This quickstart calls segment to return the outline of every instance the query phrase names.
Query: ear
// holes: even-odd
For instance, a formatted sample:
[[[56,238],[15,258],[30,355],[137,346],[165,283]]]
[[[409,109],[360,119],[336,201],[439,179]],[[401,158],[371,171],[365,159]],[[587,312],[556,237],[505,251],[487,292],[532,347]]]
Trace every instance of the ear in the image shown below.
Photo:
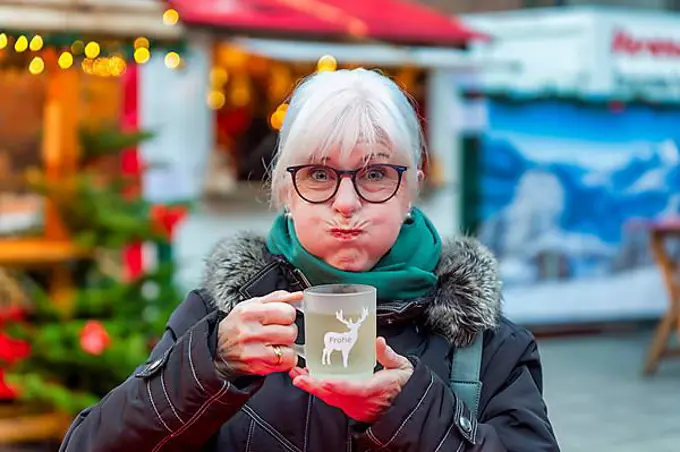
[[[425,181],[425,174],[422,170],[418,170],[417,175],[417,183],[419,191],[423,188],[422,187]]]

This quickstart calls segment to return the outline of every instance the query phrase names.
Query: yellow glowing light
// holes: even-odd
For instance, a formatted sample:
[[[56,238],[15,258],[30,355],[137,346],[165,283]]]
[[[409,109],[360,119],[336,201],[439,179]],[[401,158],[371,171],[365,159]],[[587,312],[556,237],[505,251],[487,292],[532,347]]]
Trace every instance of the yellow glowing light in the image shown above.
[[[238,47],[234,45],[220,44],[217,50],[217,54],[216,61],[221,65],[225,66],[230,69],[240,69],[246,64],[249,58],[249,55]]]
[[[0,49],[3,49],[7,47],[8,45],[8,38],[6,34],[4,33],[0,33]]]
[[[30,63],[29,66],[29,72],[34,75],[37,75],[43,72],[45,68],[45,64],[42,58],[40,57],[34,57]]]
[[[84,72],[88,74],[93,74],[94,72],[94,60],[87,58],[82,61],[81,66]]]
[[[150,44],[149,40],[145,37],[139,37],[135,39],[134,43],[134,47],[135,49],[144,48],[148,49],[150,45]]]
[[[211,71],[210,76],[210,80],[211,86],[218,88],[223,86],[229,79],[229,75],[225,68],[218,67],[214,67]]]
[[[44,41],[43,43],[43,39],[40,35],[36,35],[31,39],[29,47],[31,51],[38,51],[43,48]]]
[[[335,58],[331,55],[324,55],[318,60],[317,65],[317,72],[334,71],[337,69],[337,62]]]
[[[98,58],[94,60],[93,67],[93,71],[95,75],[103,77],[107,77],[111,75],[109,69],[109,58]]]
[[[99,56],[101,49],[99,44],[93,41],[90,41],[85,47],[84,51],[87,58],[93,59]]]
[[[83,53],[85,46],[84,42],[80,40],[75,40],[71,46],[71,51],[74,55],[78,55],[82,53]]]
[[[165,11],[163,15],[163,22],[167,25],[175,25],[179,20],[179,13],[174,9],[170,8]]]
[[[270,120],[271,127],[276,130],[280,130],[283,126],[287,110],[287,104],[283,104],[278,107],[276,111],[271,115]]]
[[[22,35],[16,40],[15,45],[15,50],[18,52],[23,52],[27,50],[29,43],[28,44],[28,40],[25,36]]]
[[[165,66],[171,69],[175,69],[179,67],[181,62],[181,58],[179,54],[176,52],[168,52],[166,55],[164,60]]]
[[[224,93],[220,91],[211,91],[207,96],[207,103],[209,107],[213,110],[218,110],[222,108],[226,103],[226,99]]]
[[[109,61],[109,70],[112,75],[117,77],[122,76],[125,72],[127,68],[127,63],[122,57],[118,56],[112,56]]]
[[[63,51],[65,52],[62,52],[58,59],[58,63],[59,67],[63,69],[67,69],[71,67],[73,65],[74,59],[72,54],[67,51]]]
[[[150,52],[147,48],[141,47],[136,49],[134,53],[134,57],[135,61],[139,64],[143,64],[149,61],[150,57],[151,57]]]

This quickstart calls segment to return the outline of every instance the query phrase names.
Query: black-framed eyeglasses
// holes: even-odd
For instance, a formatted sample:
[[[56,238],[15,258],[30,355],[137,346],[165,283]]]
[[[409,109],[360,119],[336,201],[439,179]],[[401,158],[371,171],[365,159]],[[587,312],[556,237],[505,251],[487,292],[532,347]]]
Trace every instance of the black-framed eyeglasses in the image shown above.
[[[340,183],[344,176],[349,176],[359,197],[370,203],[383,203],[394,197],[400,187],[403,173],[407,170],[407,166],[388,164],[371,164],[355,170],[340,170],[329,166],[314,164],[308,164],[288,167],[287,170],[291,175],[296,192],[301,198],[310,203],[318,204],[327,202],[335,196],[339,189]]]

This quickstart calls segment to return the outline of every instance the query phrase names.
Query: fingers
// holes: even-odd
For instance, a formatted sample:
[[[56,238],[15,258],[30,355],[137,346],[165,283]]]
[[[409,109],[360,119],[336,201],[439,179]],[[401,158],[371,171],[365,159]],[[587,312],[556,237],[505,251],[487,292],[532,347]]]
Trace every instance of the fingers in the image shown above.
[[[275,302],[286,303],[292,303],[299,302],[303,300],[303,292],[299,291],[295,292],[290,292],[282,290],[278,290],[280,291],[275,291],[259,299],[261,303],[271,303]]]
[[[254,332],[252,339],[265,344],[291,345],[295,342],[298,332],[297,326],[294,323],[289,325],[267,325],[259,328],[259,330]]]
[[[292,382],[295,387],[302,390],[323,400],[327,400],[333,394],[327,390],[323,385],[321,381],[314,378],[305,374],[295,376]]]
[[[376,340],[376,360],[386,369],[396,369],[409,366],[410,362],[408,359],[398,354],[388,345],[383,337],[378,337]]]
[[[298,376],[305,375],[309,375],[308,369],[304,368],[305,369],[296,366],[289,371],[289,375],[291,379],[292,380],[293,380]]]
[[[263,325],[289,325],[295,322],[296,316],[296,310],[288,304],[279,302],[271,302],[266,304],[250,304],[244,309],[243,316],[244,320],[257,322]]]

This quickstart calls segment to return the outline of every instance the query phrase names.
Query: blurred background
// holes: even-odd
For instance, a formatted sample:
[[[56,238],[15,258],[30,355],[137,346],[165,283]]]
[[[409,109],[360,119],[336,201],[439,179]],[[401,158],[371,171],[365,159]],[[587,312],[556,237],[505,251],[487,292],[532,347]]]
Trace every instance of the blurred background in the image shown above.
[[[200,284],[203,259],[217,240],[244,229],[266,233],[273,218],[264,184],[291,90],[300,79],[317,71],[361,67],[381,69],[412,94],[423,122],[428,145],[427,182],[419,204],[446,238],[464,233],[478,236],[498,257],[505,289],[505,315],[532,330],[539,340],[545,367],[545,397],[563,451],[680,451],[680,293],[676,262],[680,257],[680,2],[676,0],[565,1],[549,0],[0,0],[0,451],[54,451],[75,413],[103,396],[145,360],[168,316],[186,292]]]

